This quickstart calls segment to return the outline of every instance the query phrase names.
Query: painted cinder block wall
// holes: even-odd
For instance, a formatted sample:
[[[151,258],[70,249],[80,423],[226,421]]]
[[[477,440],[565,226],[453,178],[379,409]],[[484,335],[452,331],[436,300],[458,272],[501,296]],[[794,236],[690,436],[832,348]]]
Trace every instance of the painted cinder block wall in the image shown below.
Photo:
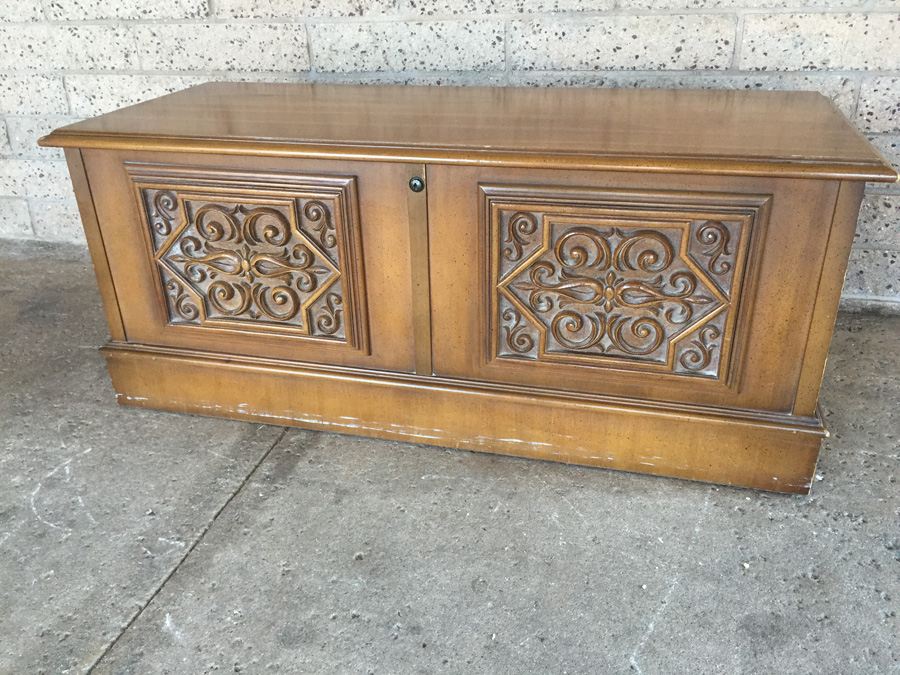
[[[61,151],[36,147],[37,138],[58,126],[211,79],[529,86],[593,86],[788,89],[817,90],[830,97],[895,165],[900,164],[900,0],[0,0],[0,237],[84,242]],[[845,305],[900,309],[900,185],[868,187],[844,291]]]

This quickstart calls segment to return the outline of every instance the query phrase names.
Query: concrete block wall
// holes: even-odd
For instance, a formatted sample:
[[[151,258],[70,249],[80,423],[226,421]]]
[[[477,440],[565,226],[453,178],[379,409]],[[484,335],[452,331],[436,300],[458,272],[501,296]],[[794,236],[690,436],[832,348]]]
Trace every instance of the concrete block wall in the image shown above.
[[[35,139],[55,127],[209,80],[233,79],[467,85],[791,89],[818,90],[830,98],[896,165],[900,165],[900,0],[114,0],[0,0],[0,209],[0,237],[84,242],[61,152],[37,148]],[[868,188],[844,291],[845,303],[900,310],[900,185]]]

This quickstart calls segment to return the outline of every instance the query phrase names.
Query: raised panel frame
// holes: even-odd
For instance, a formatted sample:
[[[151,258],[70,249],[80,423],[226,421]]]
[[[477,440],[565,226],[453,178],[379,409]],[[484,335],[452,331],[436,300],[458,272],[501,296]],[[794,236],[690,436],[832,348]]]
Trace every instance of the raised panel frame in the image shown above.
[[[480,205],[478,226],[483,250],[481,289],[485,312],[484,365],[507,363],[513,370],[524,367],[551,368],[558,365],[603,371],[642,372],[665,378],[696,378],[738,391],[748,315],[741,307],[752,305],[771,197],[767,194],[735,194],[692,191],[619,189],[572,186],[561,187],[524,184],[479,183]],[[640,253],[618,270],[611,260],[625,250],[628,231],[639,234],[630,241],[634,245],[643,233],[664,233],[659,242],[672,244],[671,253],[698,279],[702,280],[717,305],[692,324],[681,326],[662,348],[665,359],[643,360],[622,350],[618,356],[548,350],[550,327],[541,323],[536,311],[512,290],[523,269],[546,273],[551,267],[544,257],[551,250],[554,225],[562,223],[600,235],[598,245],[608,246],[609,265],[601,265],[610,276],[604,280],[576,275],[552,281],[545,277],[547,287],[533,286],[551,306],[553,286],[568,286],[558,299],[573,301],[573,283],[589,289],[607,310],[629,305],[622,296],[622,284],[631,294],[644,294],[640,304],[651,311],[619,322],[619,327],[661,326],[651,314],[662,309],[665,291],[645,274],[643,280],[622,278],[640,271]],[[523,317],[535,328],[534,347],[528,350],[531,359],[508,353],[503,347],[521,326]],[[730,281],[723,287],[690,249],[692,242],[710,250],[709,266],[731,266]],[[589,315],[560,310],[556,317],[563,317],[582,334],[588,326]],[[642,252],[652,258],[647,272],[654,274],[668,268],[659,257],[664,251],[653,245]],[[596,324],[612,334],[614,320],[623,318],[621,314],[597,312]],[[511,218],[503,222],[503,211],[531,217],[524,232],[517,233]],[[703,241],[704,226],[714,222],[727,228]],[[591,256],[582,235],[568,253]],[[681,358],[696,359],[702,369],[677,368]],[[589,267],[576,264],[557,270],[560,274]],[[503,257],[515,258],[512,270],[503,270]],[[720,258],[731,243],[731,258]],[[577,298],[569,306],[588,305]],[[505,316],[511,305],[516,318]],[[716,363],[712,357],[716,349],[721,356]],[[680,232],[673,242],[668,232]],[[618,248],[608,242],[619,238]],[[518,338],[532,340],[521,331]],[[515,256],[503,256],[515,249]],[[738,242],[731,241],[737,231]],[[716,367],[708,368],[707,359]]]
[[[362,368],[375,371],[414,372],[417,339],[414,335],[410,255],[411,216],[407,205],[406,186],[412,173],[421,171],[421,166],[412,167],[401,164],[245,156],[226,156],[179,152],[156,153],[136,149],[127,151],[86,150],[82,153],[92,199],[107,256],[123,330],[122,340],[135,344],[241,356],[281,359],[286,362]],[[246,330],[244,326],[201,330],[198,326],[170,325],[165,303],[161,299],[155,263],[151,255],[132,172],[137,166],[156,173],[165,171],[164,184],[187,175],[221,179],[221,172],[237,179],[241,190],[258,179],[281,184],[305,177],[340,181],[355,178],[355,198],[348,189],[350,208],[356,209],[361,239],[360,255],[353,254],[353,262],[361,272],[359,311],[364,312],[363,331],[357,332],[359,349],[348,341],[316,338],[274,330]]]
[[[370,353],[363,256],[356,177],[297,172],[252,172],[168,164],[153,164],[126,161],[125,169],[132,186],[142,226],[142,237],[154,274],[158,311],[169,318],[164,330],[173,331],[212,332],[243,337],[264,335],[349,349],[365,355]],[[207,305],[213,294],[204,300],[182,270],[176,269],[166,257],[181,235],[197,225],[189,213],[191,202],[221,205],[234,205],[234,209],[280,209],[288,214],[290,232],[311,254],[312,259],[331,269],[321,285],[303,304],[304,311],[315,302],[324,302],[322,320],[342,323],[345,327],[337,339],[332,335],[316,335],[307,322],[300,328],[275,321],[220,317],[211,321]],[[173,321],[171,291],[166,281],[166,275],[177,280],[193,298],[203,320],[197,322]],[[156,233],[155,213],[146,198],[155,191],[157,195],[168,192],[175,196],[172,230],[160,238]],[[271,247],[259,249],[258,244],[266,244],[264,236],[257,236],[257,248],[242,256],[239,249],[215,253],[211,257],[236,254],[233,260],[254,272],[253,264],[273,266]],[[320,243],[301,227],[303,204],[318,204],[325,208],[325,201],[334,205],[323,217]],[[341,292],[336,302],[327,291],[339,284]],[[331,234],[335,245],[328,247],[323,239]],[[269,297],[274,304],[278,299],[270,287]],[[256,229],[265,231],[266,223],[261,223]],[[335,255],[330,257],[328,249],[334,249]],[[333,227],[328,228],[329,213]]]

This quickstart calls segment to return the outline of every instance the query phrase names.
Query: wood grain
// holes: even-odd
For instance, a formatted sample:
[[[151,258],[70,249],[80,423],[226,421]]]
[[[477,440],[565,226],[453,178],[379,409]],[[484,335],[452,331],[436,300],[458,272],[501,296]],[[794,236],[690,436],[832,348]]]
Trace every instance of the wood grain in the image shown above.
[[[86,174],[82,152],[76,148],[66,148],[65,155],[85,235],[102,299],[108,326],[112,340],[125,340],[125,331],[118,299],[100,226],[95,209],[91,188]]]
[[[895,181],[898,175],[826,98],[817,93],[725,91],[366,86],[298,84],[210,83],[62,128],[41,141],[44,145],[107,148],[122,148],[414,162],[701,173],[824,177],[884,181]]]
[[[429,375],[433,373],[432,350],[432,333],[430,309],[431,295],[431,287],[429,263],[427,197],[427,180],[426,167],[422,165],[408,165],[409,179],[419,178],[425,181],[426,189],[421,192],[407,191],[411,267],[413,325],[416,359],[415,373]]]
[[[810,318],[807,343],[792,413],[799,415],[812,415],[817,410],[820,387],[824,374],[827,357],[834,329],[841,292],[856,228],[859,211],[865,187],[862,183],[842,182],[836,199],[831,228],[822,265],[816,293],[815,308]]]
[[[808,426],[703,414],[692,414],[637,406],[584,402],[533,393],[486,389],[475,383],[441,381],[437,379],[401,379],[252,362],[213,355],[158,352],[108,346],[104,351],[120,405],[269,423],[463,449],[721,483],[781,492],[806,494],[810,488],[823,432],[821,425]],[[302,408],[292,402],[303,400]]]

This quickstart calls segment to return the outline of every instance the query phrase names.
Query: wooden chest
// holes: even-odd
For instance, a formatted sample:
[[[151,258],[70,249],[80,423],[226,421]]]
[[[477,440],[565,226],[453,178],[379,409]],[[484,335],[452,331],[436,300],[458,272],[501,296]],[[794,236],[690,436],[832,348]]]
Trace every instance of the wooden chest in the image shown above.
[[[228,83],[205,85],[56,130],[41,143],[65,149],[108,319],[112,340],[103,348],[120,404],[267,422],[799,493],[808,492],[825,429],[817,412],[817,397],[865,181],[894,181],[898,176],[823,96],[809,93],[330,86]]]

